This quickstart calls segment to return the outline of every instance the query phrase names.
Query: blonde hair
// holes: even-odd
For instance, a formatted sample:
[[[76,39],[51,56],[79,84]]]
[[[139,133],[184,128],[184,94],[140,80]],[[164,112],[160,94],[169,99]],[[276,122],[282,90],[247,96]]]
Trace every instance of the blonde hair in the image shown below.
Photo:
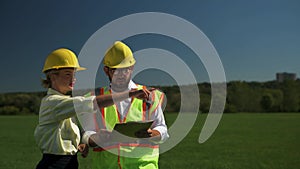
[[[54,70],[52,69],[45,72],[46,78],[47,79],[41,79],[42,86],[45,88],[51,88],[51,82],[52,84],[50,76],[52,74],[57,74],[60,72],[58,70]]]

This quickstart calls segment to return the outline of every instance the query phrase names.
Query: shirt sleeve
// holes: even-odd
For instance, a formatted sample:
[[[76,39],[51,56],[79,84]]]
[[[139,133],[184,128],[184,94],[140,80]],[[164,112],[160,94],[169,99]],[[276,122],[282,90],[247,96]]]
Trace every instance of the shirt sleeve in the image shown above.
[[[85,144],[88,144],[89,146],[89,140],[90,136],[96,133],[95,131],[85,131],[82,137],[82,138],[81,142]]]
[[[54,111],[56,111],[56,117],[59,119],[64,119],[68,117],[76,115],[76,112],[80,112],[93,113],[94,107],[93,102],[95,98],[95,96],[85,97],[79,96],[75,96],[77,97],[71,97],[67,99],[62,101],[56,106],[55,107]]]
[[[76,115],[76,112],[93,112],[94,107],[93,102],[95,98],[95,96],[85,97],[80,96],[72,97],[56,95],[51,95],[43,100],[41,105],[40,114],[40,120],[41,124],[50,123],[57,121],[59,121],[72,117]]]
[[[168,131],[167,129],[167,125],[166,125],[163,113],[161,106],[158,106],[158,107],[155,112],[154,112],[152,116],[153,116],[152,119],[154,119],[154,122],[152,126],[152,129],[155,130],[159,131],[161,135],[161,140],[157,143],[162,143],[166,141],[169,137]]]
[[[96,132],[96,128],[95,119],[97,117],[95,117],[98,112],[95,110],[94,109],[95,113],[84,113],[86,112],[78,113],[77,115],[79,122],[81,125],[83,129],[83,133],[81,142],[87,144],[88,144],[89,137],[93,134],[97,133]]]

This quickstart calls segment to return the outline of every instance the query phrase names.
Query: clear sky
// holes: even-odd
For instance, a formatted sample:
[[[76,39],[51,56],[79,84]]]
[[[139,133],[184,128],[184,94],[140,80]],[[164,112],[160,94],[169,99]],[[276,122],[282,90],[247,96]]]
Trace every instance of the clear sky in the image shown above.
[[[300,74],[300,1],[296,0],[197,0],[185,1],[181,0],[163,1],[130,0],[126,1],[98,1],[94,0],[88,1],[71,0],[67,1],[9,0],[1,0],[0,5],[0,16],[1,20],[0,33],[1,52],[0,73],[1,79],[0,92],[18,92],[39,91],[43,90],[40,84],[40,78],[44,77],[41,72],[46,56],[53,50],[60,47],[68,47],[78,54],[85,43],[91,35],[104,25],[120,17],[140,12],[162,12],[178,16],[196,25],[210,40],[216,49],[223,64],[227,80],[262,81],[275,80],[275,72],[290,72]],[[179,55],[191,68],[199,82],[208,81],[205,69],[199,68],[200,62],[191,58],[193,53],[181,44],[169,38],[160,36],[143,35],[129,38],[124,41],[130,45],[134,51],[149,47],[155,47],[171,51]],[[149,72],[140,75],[155,79],[156,84],[164,84],[166,79],[153,75]],[[104,77],[99,72],[99,82]],[[153,74],[162,73],[153,71]]]

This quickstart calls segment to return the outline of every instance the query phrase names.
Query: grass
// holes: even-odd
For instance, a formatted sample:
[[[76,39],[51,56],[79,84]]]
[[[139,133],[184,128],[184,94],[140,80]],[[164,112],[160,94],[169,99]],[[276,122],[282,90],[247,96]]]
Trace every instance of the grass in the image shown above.
[[[185,139],[170,150],[160,155],[160,169],[180,169],[185,168],[196,169],[198,168],[205,169],[283,169],[300,168],[300,114],[294,113],[239,113],[237,114],[224,114],[217,129],[210,139],[202,144],[198,144],[198,138],[206,117],[205,113],[198,116],[196,123]],[[0,116],[0,146],[2,152],[0,169],[23,169],[34,168],[36,164],[41,158],[41,154],[36,146],[33,136],[34,129],[38,120],[37,116]],[[86,169],[90,168],[91,158],[83,159],[79,156],[80,166],[81,169]],[[170,127],[172,123],[176,118],[176,114],[166,114],[166,121]]]

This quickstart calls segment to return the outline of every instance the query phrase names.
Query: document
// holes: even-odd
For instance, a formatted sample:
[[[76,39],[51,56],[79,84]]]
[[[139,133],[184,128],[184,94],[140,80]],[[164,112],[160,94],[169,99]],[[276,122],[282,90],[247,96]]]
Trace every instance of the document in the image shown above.
[[[138,138],[145,138],[149,137],[147,130],[150,128],[153,122],[154,121],[139,121],[135,122],[131,122],[121,123],[117,123],[114,127],[114,131],[117,131],[119,133],[129,137]]]

